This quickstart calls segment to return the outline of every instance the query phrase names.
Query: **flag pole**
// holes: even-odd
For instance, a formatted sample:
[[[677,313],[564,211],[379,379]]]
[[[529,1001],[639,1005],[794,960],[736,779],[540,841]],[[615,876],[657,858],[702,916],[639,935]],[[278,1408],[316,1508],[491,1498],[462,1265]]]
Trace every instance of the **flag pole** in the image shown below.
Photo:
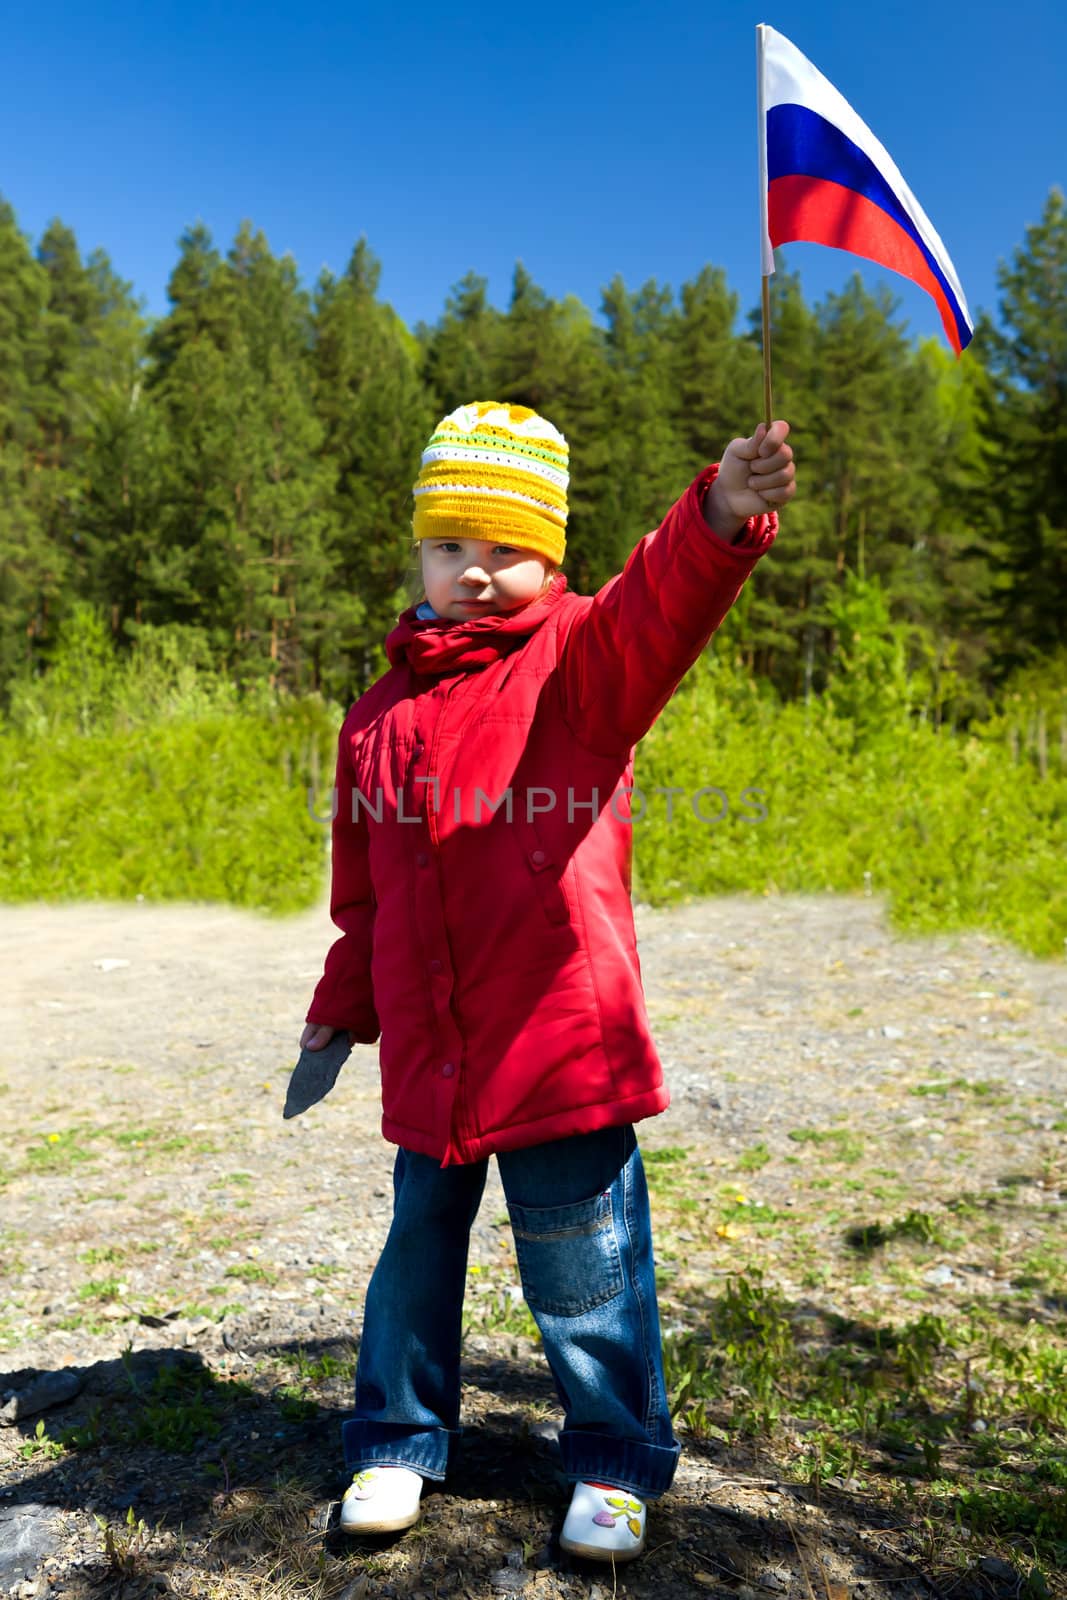
[[[766,138],[764,50],[764,24],[756,26],[757,46],[757,96],[759,135],[758,140],[760,187],[762,344],[764,420],[769,428],[773,418],[771,374],[771,331],[769,278],[774,269],[773,249],[770,243],[768,213],[768,168]]]
[[[769,279],[768,275],[762,275],[762,330],[764,419],[770,428],[772,420],[772,395],[770,341],[770,312]]]

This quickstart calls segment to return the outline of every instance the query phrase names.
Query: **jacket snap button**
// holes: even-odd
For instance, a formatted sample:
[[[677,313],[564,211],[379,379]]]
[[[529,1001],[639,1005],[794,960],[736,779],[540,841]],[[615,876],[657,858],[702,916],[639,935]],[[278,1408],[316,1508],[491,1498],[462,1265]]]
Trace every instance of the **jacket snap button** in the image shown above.
[[[533,864],[537,866],[544,865],[546,858],[545,852],[539,848],[531,852],[530,859]]]
[[[416,758],[421,757],[424,753],[424,747],[422,744],[418,744],[414,748],[413,753]]]
[[[419,867],[423,867],[427,866],[429,858],[426,853],[420,851],[416,856],[416,862]]]
[[[441,972],[443,965],[442,961],[434,957],[429,964],[431,972],[437,973]]]
[[[442,1077],[451,1077],[455,1071],[455,1065],[451,1062],[445,1062],[442,1068]]]

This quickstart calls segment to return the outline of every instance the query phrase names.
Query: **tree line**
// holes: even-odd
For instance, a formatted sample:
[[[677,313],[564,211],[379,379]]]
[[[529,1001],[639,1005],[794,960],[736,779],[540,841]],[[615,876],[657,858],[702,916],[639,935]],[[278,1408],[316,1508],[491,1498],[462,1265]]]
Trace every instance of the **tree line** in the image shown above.
[[[382,641],[407,599],[413,481],[433,422],[463,400],[492,398],[530,404],[558,424],[572,447],[567,579],[584,594],[606,581],[702,466],[758,416],[761,392],[758,310],[746,319],[722,269],[707,265],[676,294],[653,279],[634,291],[617,276],[603,289],[598,319],[578,298],[550,299],[518,262],[506,311],[489,304],[486,280],[472,271],[453,287],[436,322],[408,328],[379,294],[380,264],[362,237],[340,277],[324,269],[311,291],[246,221],[224,256],[201,224],[182,234],[165,316],[150,320],[102,250],[82,259],[72,230],[53,220],[34,249],[6,200],[0,203],[0,709],[9,706],[14,686],[48,671],[66,618],[86,604],[100,612],[120,652],[153,640],[242,686],[350,700],[384,667]],[[844,596],[864,595],[930,682],[952,679],[955,716],[967,721],[1011,674],[1061,661],[1067,577],[1067,209],[1058,188],[999,274],[999,323],[984,314],[960,363],[937,340],[911,341],[889,293],[869,294],[859,278],[812,306],[788,269],[771,278],[776,413],[790,420],[803,485],[774,551],[723,626],[719,647],[788,700],[829,688],[852,641],[839,627]]]

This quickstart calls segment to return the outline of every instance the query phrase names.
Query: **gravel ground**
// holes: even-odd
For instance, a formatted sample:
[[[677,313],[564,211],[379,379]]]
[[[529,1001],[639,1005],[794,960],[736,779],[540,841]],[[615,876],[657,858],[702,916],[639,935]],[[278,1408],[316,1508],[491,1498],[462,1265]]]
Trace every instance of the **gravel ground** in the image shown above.
[[[520,1326],[498,1328],[488,1306],[514,1265],[495,1163],[472,1238],[472,1327],[465,1346],[465,1451],[454,1482],[428,1495],[423,1526],[359,1566],[328,1523],[340,1482],[337,1424],[349,1405],[351,1356],[365,1285],[388,1224],[393,1149],[380,1139],[375,1049],[357,1046],[328,1100],[289,1123],[280,1114],[306,1006],[334,930],[323,903],[284,921],[211,905],[29,905],[0,909],[5,1028],[0,1096],[5,1128],[0,1400],[42,1372],[75,1374],[78,1396],[0,1430],[0,1594],[159,1593],[214,1596],[503,1594],[610,1596],[613,1577],[562,1557],[555,1543],[566,1497],[551,1452],[556,1403],[537,1347]],[[1062,1161],[1067,1083],[1067,971],[979,934],[905,940],[890,930],[877,897],[734,896],[636,913],[645,988],[674,1103],[637,1131],[649,1151],[678,1147],[710,1177],[762,1142],[770,1158],[745,1184],[768,1207],[800,1203],[800,1168],[785,1159],[791,1132],[843,1124],[904,1155],[917,1193],[1012,1182],[1018,1207],[1048,1205],[1048,1161]],[[650,1555],[617,1576],[618,1593],[803,1594],[817,1570],[820,1600],[942,1593],[884,1515],[840,1488],[816,1496],[711,1440],[687,1441],[675,1487],[650,1516]],[[159,1437],[50,1456],[31,1442],[42,1416],[52,1435],[161,1381],[189,1394],[240,1381],[252,1387],[209,1451],[160,1447]],[[907,1087],[932,1075],[1011,1089],[1020,1111],[1010,1119],[985,1117],[982,1103],[906,1098]],[[697,1216],[682,1239],[686,1282],[715,1283],[730,1269],[729,1245]],[[291,1563],[267,1572],[240,1507],[270,1503],[292,1529]],[[326,1355],[313,1416],[293,1401],[280,1429],[276,1403],[287,1370]],[[129,1504],[144,1522],[143,1547],[102,1554],[99,1517],[119,1526]],[[897,1286],[875,1282],[847,1290],[848,1313],[890,1319]],[[784,1293],[801,1298],[785,1242],[768,1240],[765,1268]],[[838,1221],[809,1227],[811,1249],[830,1262],[844,1250]],[[954,1600],[1013,1592],[977,1572],[953,1588]],[[998,1292],[997,1273],[982,1271],[968,1292]],[[344,1574],[346,1587],[307,1565],[313,1555]]]

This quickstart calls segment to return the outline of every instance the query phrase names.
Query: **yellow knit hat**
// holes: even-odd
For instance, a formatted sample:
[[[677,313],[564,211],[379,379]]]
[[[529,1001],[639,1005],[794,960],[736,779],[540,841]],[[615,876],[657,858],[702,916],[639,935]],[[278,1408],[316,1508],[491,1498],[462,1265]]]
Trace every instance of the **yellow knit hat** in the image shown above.
[[[528,407],[491,401],[462,405],[440,421],[422,454],[420,471],[414,486],[413,538],[485,538],[537,551],[559,566],[565,550],[569,449],[565,438],[552,424]]]

